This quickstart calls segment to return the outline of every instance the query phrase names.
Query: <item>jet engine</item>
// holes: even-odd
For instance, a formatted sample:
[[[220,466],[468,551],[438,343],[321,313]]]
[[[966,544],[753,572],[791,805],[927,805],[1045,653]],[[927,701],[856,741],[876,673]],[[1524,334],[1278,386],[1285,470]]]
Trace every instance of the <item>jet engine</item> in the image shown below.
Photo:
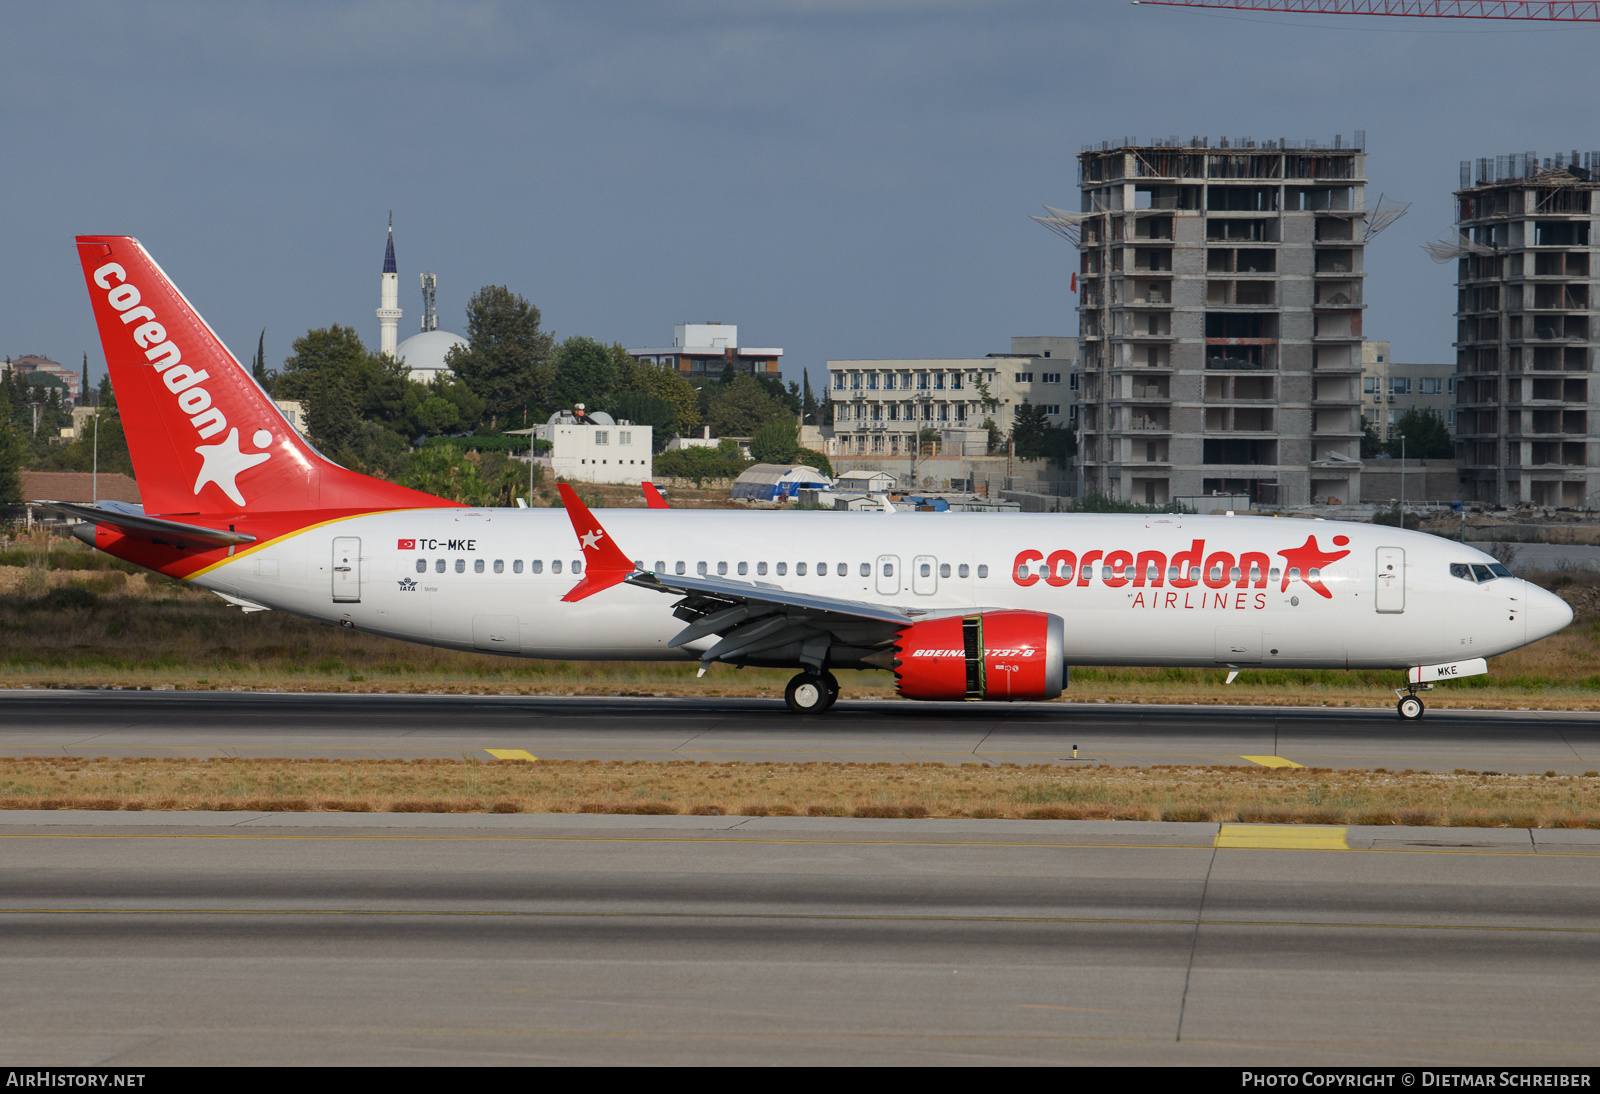
[[[919,621],[900,631],[894,649],[893,663],[899,695],[915,700],[1048,700],[1062,694],[1066,672],[1064,661],[1064,622],[1058,615],[1022,610],[1005,610]]]

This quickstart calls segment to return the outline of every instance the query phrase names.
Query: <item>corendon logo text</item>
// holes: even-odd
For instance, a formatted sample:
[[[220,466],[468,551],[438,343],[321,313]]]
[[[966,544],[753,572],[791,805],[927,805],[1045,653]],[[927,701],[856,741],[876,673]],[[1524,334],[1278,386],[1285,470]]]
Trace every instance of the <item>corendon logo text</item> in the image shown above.
[[[131,326],[132,338],[158,373],[202,441],[229,429],[228,436],[216,444],[195,446],[194,452],[204,461],[192,490],[196,496],[207,483],[213,484],[239,506],[247,504],[236,483],[237,474],[270,459],[272,453],[264,451],[248,454],[241,450],[238,427],[230,428],[221,409],[213,405],[211,393],[201,384],[210,379],[208,372],[182,363],[180,348],[168,338],[166,329],[149,306],[140,304],[140,289],[127,281],[126,270],[115,261],[101,266],[93,273],[94,284],[107,291],[107,301],[126,326]],[[258,428],[251,437],[256,449],[268,449],[274,441],[272,432]]]
[[[1047,555],[1032,548],[1018,553],[1013,564],[1013,581],[1024,588],[1042,581],[1054,587],[1087,587],[1097,578],[1104,587],[1139,589],[1131,607],[1202,607],[1265,608],[1266,594],[1237,591],[1267,589],[1270,581],[1280,581],[1279,592],[1287,592],[1292,581],[1303,583],[1323,599],[1333,597],[1322,580],[1322,568],[1349,555],[1349,550],[1323,551],[1312,534],[1301,547],[1278,550],[1284,563],[1277,567],[1265,552],[1243,552],[1236,556],[1224,550],[1207,553],[1205,539],[1193,540],[1189,549],[1168,557],[1161,551],[1087,551],[1080,555],[1062,548]],[[1350,539],[1340,534],[1331,541],[1337,547],[1345,547]],[[1201,598],[1194,604],[1189,589]]]

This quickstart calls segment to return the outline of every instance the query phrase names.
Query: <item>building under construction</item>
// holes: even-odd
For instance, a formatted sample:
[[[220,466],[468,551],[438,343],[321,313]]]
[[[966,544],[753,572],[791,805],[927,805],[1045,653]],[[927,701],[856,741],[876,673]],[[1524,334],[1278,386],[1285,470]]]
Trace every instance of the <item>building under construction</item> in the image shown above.
[[[1457,261],[1457,448],[1471,498],[1487,504],[1592,507],[1600,503],[1600,416],[1591,405],[1599,333],[1595,320],[1596,246],[1591,224],[1600,151],[1541,159],[1534,151],[1462,162],[1456,201],[1457,233],[1428,247],[1438,261]]]
[[[1080,454],[1086,489],[1145,504],[1213,494],[1246,494],[1261,505],[1355,502],[1360,496],[1363,247],[1405,207],[1366,209],[1363,134],[1331,141],[1170,140],[1086,148],[1079,156],[1081,210],[1035,218],[1075,242],[1080,252],[1079,324],[1083,375]]]

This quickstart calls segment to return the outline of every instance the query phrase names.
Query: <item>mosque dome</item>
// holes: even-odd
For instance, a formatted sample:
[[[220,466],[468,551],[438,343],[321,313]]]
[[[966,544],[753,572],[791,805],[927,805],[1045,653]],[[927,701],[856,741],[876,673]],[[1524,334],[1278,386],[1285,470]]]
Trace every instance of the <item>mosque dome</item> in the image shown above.
[[[467,340],[455,334],[436,329],[413,335],[399,344],[395,351],[395,357],[408,366],[410,379],[426,383],[439,374],[449,375],[450,371],[445,362],[446,353],[454,346],[468,347]]]

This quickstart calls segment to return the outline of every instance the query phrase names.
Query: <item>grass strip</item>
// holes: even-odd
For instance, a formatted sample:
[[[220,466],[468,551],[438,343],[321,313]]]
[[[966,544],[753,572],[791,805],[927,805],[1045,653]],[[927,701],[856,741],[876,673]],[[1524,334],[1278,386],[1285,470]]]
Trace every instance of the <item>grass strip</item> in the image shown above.
[[[1494,827],[1600,828],[1600,771],[1578,776],[1504,774],[1460,769],[1447,773],[1207,766],[1083,767],[1036,765],[577,761],[250,759],[24,757],[0,760],[0,809],[191,810],[295,812],[582,813],[601,814],[1089,819]]]

